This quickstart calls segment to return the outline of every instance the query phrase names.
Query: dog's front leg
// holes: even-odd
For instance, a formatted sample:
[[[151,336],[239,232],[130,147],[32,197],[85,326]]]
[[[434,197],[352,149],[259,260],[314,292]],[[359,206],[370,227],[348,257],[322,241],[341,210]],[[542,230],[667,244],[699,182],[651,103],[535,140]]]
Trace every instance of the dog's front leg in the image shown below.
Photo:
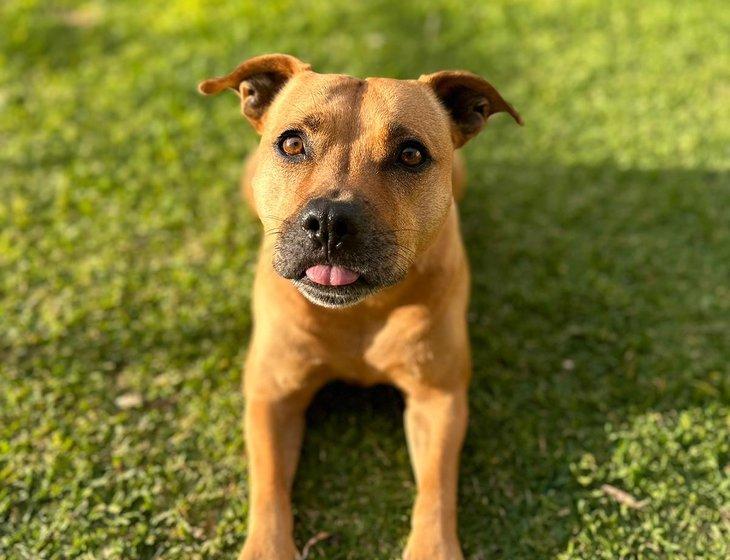
[[[309,398],[302,395],[293,395],[275,399],[251,396],[246,400],[245,429],[249,476],[249,513],[248,536],[239,560],[294,560],[298,555],[293,538],[293,521],[291,505],[291,490],[298,460],[304,428],[304,415]]]
[[[412,516],[411,530],[404,556],[406,560],[463,560],[457,533],[456,514],[459,456],[467,425],[467,401],[465,385],[449,390],[420,388],[406,394],[405,424],[407,440],[417,486],[417,493]]]

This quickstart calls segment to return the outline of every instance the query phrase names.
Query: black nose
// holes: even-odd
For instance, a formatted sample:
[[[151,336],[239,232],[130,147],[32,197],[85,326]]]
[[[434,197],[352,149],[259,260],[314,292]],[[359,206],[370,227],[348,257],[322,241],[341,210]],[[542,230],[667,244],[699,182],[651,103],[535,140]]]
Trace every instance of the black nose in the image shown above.
[[[322,247],[328,252],[341,248],[348,238],[354,236],[357,213],[356,205],[348,201],[338,201],[325,198],[317,198],[310,201],[304,208],[301,214],[301,225],[317,248]]]

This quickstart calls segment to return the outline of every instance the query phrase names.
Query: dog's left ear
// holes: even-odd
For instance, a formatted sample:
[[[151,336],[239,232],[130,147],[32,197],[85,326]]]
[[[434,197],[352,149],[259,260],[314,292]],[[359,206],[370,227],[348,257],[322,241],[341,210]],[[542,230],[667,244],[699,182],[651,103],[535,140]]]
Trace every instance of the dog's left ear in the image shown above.
[[[518,124],[523,125],[523,120],[519,114],[500,94],[491,84],[479,76],[465,71],[443,71],[421,76],[418,80],[430,86],[448,112],[451,119],[451,134],[455,148],[459,148],[479,132],[485,126],[490,115],[501,112],[508,112]]]
[[[231,89],[240,97],[242,113],[251,123],[258,133],[262,131],[266,112],[277,93],[295,74],[312,69],[309,65],[292,56],[284,54],[270,54],[251,58],[243,62],[231,72],[224,76],[205,80],[197,86],[201,94],[210,95],[216,94],[226,89]]]

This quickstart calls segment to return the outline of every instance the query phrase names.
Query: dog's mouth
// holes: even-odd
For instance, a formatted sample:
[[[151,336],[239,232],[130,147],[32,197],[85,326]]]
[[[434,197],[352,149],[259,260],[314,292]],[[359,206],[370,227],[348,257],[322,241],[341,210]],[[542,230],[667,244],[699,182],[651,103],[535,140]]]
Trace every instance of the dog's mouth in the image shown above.
[[[293,283],[306,298],[313,303],[326,307],[334,308],[347,307],[358,303],[377,290],[377,286],[372,283],[364,273],[343,266],[330,264],[317,264],[307,268],[301,272],[297,278],[292,279]]]

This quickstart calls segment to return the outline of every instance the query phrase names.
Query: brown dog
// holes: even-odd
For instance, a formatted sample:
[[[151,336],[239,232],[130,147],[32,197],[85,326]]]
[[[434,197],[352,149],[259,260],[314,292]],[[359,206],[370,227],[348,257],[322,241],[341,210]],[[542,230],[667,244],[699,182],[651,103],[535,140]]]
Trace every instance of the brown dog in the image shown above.
[[[417,486],[410,533],[404,557],[410,560],[461,560],[456,524],[458,461],[467,423],[467,390],[471,369],[466,317],[469,288],[468,265],[460,233],[452,179],[455,150],[480,131],[491,114],[506,111],[521,125],[521,117],[486,80],[467,72],[447,71],[422,76],[417,80],[359,79],[344,75],[318,74],[293,56],[274,54],[248,59],[226,76],[202,81],[198,90],[209,95],[230,88],[240,96],[242,111],[263,139],[247,165],[245,181],[249,199],[265,227],[253,296],[254,330],[245,368],[245,434],[249,461],[250,513],[247,538],[240,559],[292,560],[296,557],[290,496],[303,434],[305,411],[315,392],[334,378],[364,385],[393,383],[406,397],[405,429]]]

